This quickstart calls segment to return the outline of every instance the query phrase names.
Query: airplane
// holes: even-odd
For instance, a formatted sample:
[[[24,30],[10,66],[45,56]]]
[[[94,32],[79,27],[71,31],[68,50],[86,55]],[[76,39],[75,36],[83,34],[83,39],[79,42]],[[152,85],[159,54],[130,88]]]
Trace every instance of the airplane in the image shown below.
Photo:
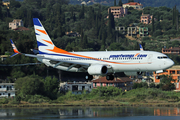
[[[39,59],[37,60],[41,62],[48,66],[58,69],[71,72],[86,72],[88,73],[85,77],[86,80],[91,80],[93,79],[93,75],[99,75],[106,76],[107,81],[108,80],[113,80],[114,78],[114,74],[118,72],[123,72],[127,75],[130,74],[130,75],[134,74],[138,75],[142,74],[143,71],[155,71],[162,72],[166,69],[169,68],[174,65],[174,62],[166,55],[158,52],[152,51],[136,50],[138,51],[98,51],[90,52],[92,51],[86,52],[69,52],[55,46],[38,18],[33,18],[35,33],[37,41],[39,54],[35,55],[31,54],[24,54],[19,52],[14,44],[12,40],[11,41],[12,46],[15,53],[16,54],[21,54],[29,57],[33,57]]]

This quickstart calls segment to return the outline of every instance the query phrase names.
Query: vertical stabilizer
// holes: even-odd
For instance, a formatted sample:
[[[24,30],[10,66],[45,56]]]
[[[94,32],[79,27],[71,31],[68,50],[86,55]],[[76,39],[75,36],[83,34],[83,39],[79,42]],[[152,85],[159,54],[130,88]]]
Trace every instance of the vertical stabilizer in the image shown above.
[[[144,51],[142,46],[143,45],[139,44],[140,48],[140,51]]]
[[[40,54],[41,54],[51,53],[52,52],[48,50],[53,50],[55,46],[51,40],[49,36],[43,26],[38,18],[33,18],[34,26],[36,37],[38,47],[39,53]]]

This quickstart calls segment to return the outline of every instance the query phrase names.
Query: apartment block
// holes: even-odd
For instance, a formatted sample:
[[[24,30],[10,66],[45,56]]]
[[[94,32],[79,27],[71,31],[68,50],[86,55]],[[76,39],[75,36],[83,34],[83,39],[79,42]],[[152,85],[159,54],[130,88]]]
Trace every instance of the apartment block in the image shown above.
[[[178,54],[179,56],[180,52],[180,47],[173,47],[175,48],[171,47],[169,48],[162,48],[162,53],[167,54]]]
[[[167,68],[165,72],[159,73],[158,74],[154,72],[154,82],[156,83],[160,83],[160,82],[161,78],[160,80],[158,76],[163,75],[167,75],[173,77],[171,78],[175,80],[174,83],[176,87],[176,90],[180,90],[180,65],[174,65],[176,66],[172,66],[172,67],[168,69]]]
[[[108,8],[108,14],[110,9],[111,13],[113,13],[114,18],[120,18],[125,16],[128,12],[129,11],[125,8],[120,6],[115,6]]]
[[[152,23],[152,21],[153,15],[147,14],[142,13],[141,18],[140,19],[141,23],[148,24]]]

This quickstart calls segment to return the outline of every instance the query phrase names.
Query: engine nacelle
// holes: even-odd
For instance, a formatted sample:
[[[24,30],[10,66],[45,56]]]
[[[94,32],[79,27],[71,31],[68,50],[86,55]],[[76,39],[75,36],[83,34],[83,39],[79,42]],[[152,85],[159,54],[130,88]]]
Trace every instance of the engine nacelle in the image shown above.
[[[87,72],[91,75],[103,75],[108,73],[108,69],[107,66],[103,65],[92,65],[88,68]]]
[[[124,74],[126,74],[128,76],[132,76],[141,75],[143,73],[141,72],[124,72]]]

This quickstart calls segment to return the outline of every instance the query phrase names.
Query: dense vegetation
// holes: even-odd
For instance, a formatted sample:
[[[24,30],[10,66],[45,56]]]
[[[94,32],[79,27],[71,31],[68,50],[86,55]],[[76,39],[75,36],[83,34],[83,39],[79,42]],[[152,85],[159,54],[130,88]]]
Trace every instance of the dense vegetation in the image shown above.
[[[21,99],[18,95],[14,100],[5,98],[0,100],[0,104],[8,104],[12,105],[15,104],[19,104],[22,100],[32,104],[37,104],[41,103],[40,105],[52,104],[69,105],[87,105],[85,106],[91,105],[95,106],[95,105],[99,106],[100,105],[115,105],[115,106],[123,104],[130,104],[130,105],[134,103],[139,104],[143,104],[145,103],[151,105],[157,105],[162,104],[167,105],[171,103],[176,103],[178,104],[180,100],[179,95],[180,97],[180,92],[168,91],[162,91],[161,89],[153,88],[148,88],[144,87],[135,89],[125,92],[122,91],[122,90],[115,87],[110,86],[108,87],[98,87],[97,89],[93,89],[88,95],[85,90],[83,94],[75,95],[70,91],[65,94],[59,94],[57,99],[53,100],[52,100],[47,97],[40,95],[34,94],[36,95],[25,95],[28,97],[25,99]]]
[[[168,92],[163,92],[165,91],[169,91],[174,90],[175,86],[171,83],[174,81],[171,76],[161,76],[161,81],[157,86],[153,83],[151,83],[148,88],[148,86],[146,82],[138,83],[134,83],[133,88],[134,89],[126,92],[125,92],[120,89],[116,87],[111,86],[105,87],[99,87],[96,89],[92,89],[92,90],[89,94],[89,91],[84,90],[83,93],[78,95],[72,94],[72,91],[63,91],[59,92],[59,83],[58,83],[56,78],[47,77],[44,79],[34,75],[32,76],[27,76],[22,78],[18,78],[16,81],[15,87],[17,91],[15,99],[12,101],[15,103],[20,103],[21,101],[25,101],[31,103],[39,103],[50,102],[65,103],[65,101],[70,101],[91,100],[105,100],[105,101],[117,99],[117,98],[124,99],[122,98],[127,99],[128,102],[134,102],[138,99],[144,99],[147,97],[150,99],[159,99],[162,97],[165,99],[162,99],[166,101],[169,99],[174,98],[178,101],[180,100],[178,96],[173,92],[169,92],[173,94],[172,95],[168,94],[168,95],[164,93],[170,93]],[[132,91],[136,91],[136,94],[133,95],[132,96]],[[2,104],[8,104],[6,103],[2,102]],[[160,93],[160,97],[158,97]],[[151,96],[152,98],[149,97]]]
[[[138,2],[142,4],[143,4],[144,7],[149,7],[147,6],[156,7],[165,6],[171,8],[175,7],[173,6],[176,5],[178,10],[180,10],[180,4],[178,0],[162,0],[164,1],[158,0],[121,0],[123,4],[125,3],[132,2],[130,1]],[[99,4],[110,6],[114,5],[114,1],[112,0],[94,0],[94,2],[101,3]],[[70,4],[81,4],[82,1],[76,0],[70,0]],[[90,0],[85,0],[83,1],[87,2]],[[118,1],[120,0],[116,0],[116,3],[120,2]],[[90,5],[94,4],[92,3],[88,4]]]

